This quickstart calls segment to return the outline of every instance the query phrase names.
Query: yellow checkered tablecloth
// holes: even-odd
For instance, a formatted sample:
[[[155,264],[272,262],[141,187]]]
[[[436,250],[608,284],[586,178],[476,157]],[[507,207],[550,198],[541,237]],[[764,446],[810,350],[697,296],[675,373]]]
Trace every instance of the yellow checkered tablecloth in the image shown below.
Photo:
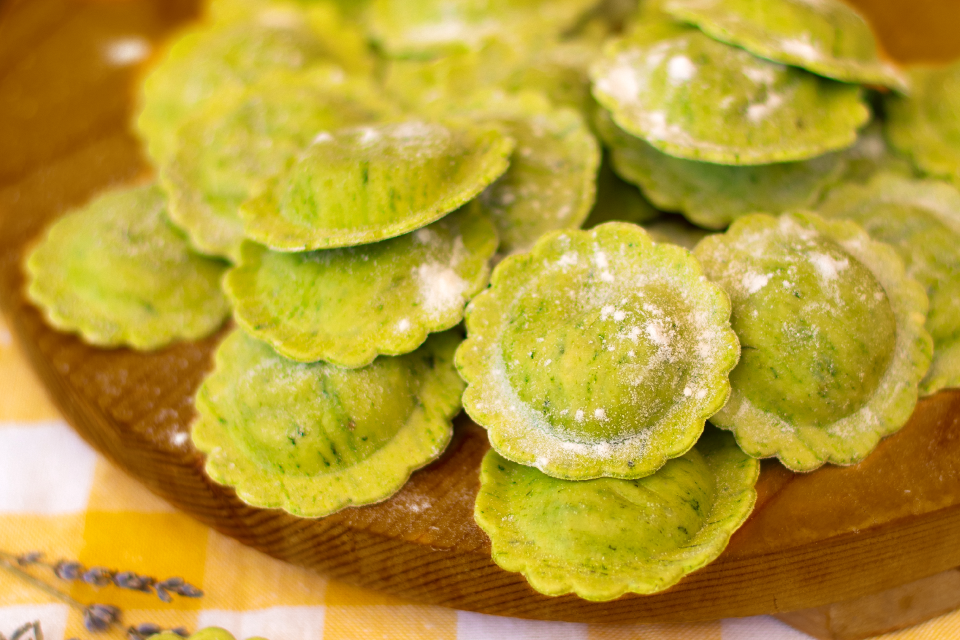
[[[54,408],[0,320],[0,549],[17,555],[39,549],[50,560],[75,559],[87,566],[105,566],[160,578],[180,576],[206,593],[202,599],[177,598],[165,605],[155,596],[108,587],[98,590],[85,584],[59,583],[76,601],[112,604],[123,609],[123,623],[112,633],[92,634],[84,629],[80,613],[6,572],[0,570],[0,633],[9,635],[24,622],[40,620],[46,640],[120,638],[126,625],[152,622],[168,628],[222,626],[241,639],[257,635],[274,640],[371,640],[375,639],[500,640],[801,640],[809,637],[769,617],[724,620],[700,624],[612,626],[525,621],[421,605],[325,579],[311,571],[277,561],[213,531],[172,508],[96,453],[72,431]],[[960,638],[960,611],[882,638],[904,640]],[[57,584],[49,571],[39,566],[33,573]]]

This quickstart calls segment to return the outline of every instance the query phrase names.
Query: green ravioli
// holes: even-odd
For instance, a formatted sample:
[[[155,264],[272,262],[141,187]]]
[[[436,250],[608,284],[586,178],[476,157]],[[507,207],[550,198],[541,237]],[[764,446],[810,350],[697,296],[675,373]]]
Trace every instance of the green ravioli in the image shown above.
[[[216,2],[212,23],[204,23],[178,38],[144,80],[140,100],[140,110],[136,122],[137,130],[146,142],[148,154],[157,164],[166,161],[175,150],[180,126],[205,102],[215,96],[240,89],[254,82],[266,73],[277,69],[298,70],[323,62],[336,65],[344,71],[365,74],[372,69],[363,36],[340,17],[331,5],[318,3],[307,8],[299,2]]]
[[[86,342],[100,346],[127,346],[144,350],[157,349],[177,340],[199,339],[215,331],[229,315],[229,306],[218,285],[227,265],[192,253],[185,237],[166,217],[166,198],[157,186],[151,184],[109,191],[54,223],[27,258],[28,295],[43,311],[48,321],[59,330],[78,332]]]
[[[373,37],[388,55],[395,57],[428,57],[465,49],[475,49],[494,39],[501,40],[517,50],[530,50],[555,40],[595,4],[597,0],[419,0],[413,3],[403,0],[373,0],[370,13],[370,27]]]
[[[934,339],[934,356],[930,369],[921,385],[921,391],[925,396],[944,388],[960,386],[960,192],[949,184],[932,180],[913,180],[895,174],[879,173],[866,185],[846,185],[832,191],[819,210],[825,215],[850,219],[863,226],[873,238],[891,244],[905,261],[907,274],[925,286],[930,302],[930,309],[926,327]]]
[[[773,217],[759,214],[739,218],[726,233],[706,237],[694,250],[708,277],[725,288],[733,304],[732,323],[742,345],[741,362],[731,374],[732,393],[728,404],[710,420],[716,425],[733,431],[742,450],[755,457],[777,456],[792,471],[810,471],[825,463],[852,464],[861,461],[883,437],[900,430],[912,413],[918,399],[918,385],[929,367],[932,348],[930,335],[923,328],[929,301],[920,284],[905,274],[903,263],[891,246],[871,240],[864,230],[851,221],[830,221],[808,212]]]
[[[402,487],[412,472],[440,456],[452,436],[451,418],[459,411],[462,384],[451,361],[460,337],[450,332],[434,335],[416,352],[396,358],[380,358],[362,369],[343,369],[324,363],[300,364],[279,356],[269,346],[235,330],[216,352],[215,368],[199,389],[195,403],[199,415],[191,435],[197,448],[207,454],[206,473],[215,481],[233,487],[242,501],[261,508],[280,508],[300,517],[323,517],[348,506],[368,504],[385,500]]]
[[[451,101],[455,102],[495,87],[502,87],[515,71],[524,66],[525,56],[497,40],[492,40],[477,48],[455,51],[439,57],[389,59],[384,62],[384,86],[387,93],[414,112],[424,109],[438,110],[448,107]]]
[[[541,238],[530,253],[508,257],[494,270],[491,287],[468,304],[466,319],[468,338],[457,353],[457,366],[468,385],[463,404],[471,417],[488,431],[490,442],[501,455],[520,464],[531,465],[554,477],[579,481],[599,477],[636,478],[651,475],[669,459],[685,454],[701,434],[705,420],[722,407],[729,394],[728,374],[738,361],[738,342],[729,325],[729,300],[719,288],[706,281],[699,266],[685,249],[667,244],[654,244],[643,228],[623,223],[607,223],[589,231],[555,231]]]
[[[694,224],[713,229],[723,229],[741,215],[759,211],[782,212],[815,205],[826,185],[837,181],[845,168],[845,156],[840,153],[831,153],[807,161],[751,166],[730,166],[676,158],[662,153],[646,142],[625,132],[615,124],[607,112],[599,112],[596,119],[598,129],[610,148],[612,163],[616,172],[626,180],[639,186],[654,205],[663,210],[680,212]]]
[[[321,360],[344,367],[366,366],[378,355],[400,355],[415,350],[431,333],[451,328],[462,320],[465,303],[488,284],[490,260],[497,248],[497,233],[491,222],[471,205],[413,233],[369,245],[304,253],[276,253],[249,242],[242,247],[240,263],[229,272],[223,284],[234,306],[235,320],[253,336],[271,344],[279,353],[295,360],[309,362]]]
[[[732,534],[746,521],[756,502],[755,484],[759,475],[759,463],[742,453],[730,435],[709,427],[694,448],[681,457],[668,461],[658,472],[645,478],[629,480],[605,478],[576,482],[552,478],[530,467],[518,465],[490,451],[482,461],[481,486],[475,509],[475,520],[491,539],[493,560],[506,571],[522,572],[534,589],[548,595],[574,594],[591,601],[607,601],[629,592],[647,594],[665,590],[689,573],[709,564],[721,554]]]
[[[674,17],[694,24],[709,35],[721,41],[744,48],[754,54],[777,62],[800,67],[817,74],[849,83],[882,85],[902,91],[907,87],[906,80],[895,66],[881,60],[877,43],[869,24],[850,6],[840,0],[667,0],[662,8]]]
[[[600,161],[599,146],[580,114],[572,109],[555,107],[542,95],[530,92],[511,95],[498,92],[479,94],[471,100],[447,107],[453,112],[480,123],[498,126],[517,142],[507,171],[479,196],[480,205],[496,225],[501,239],[500,254],[507,254],[528,250],[538,238],[548,231],[580,227],[588,215],[595,201],[597,171]]]
[[[943,67],[914,67],[910,72],[912,92],[909,97],[889,95],[885,102],[887,114],[886,133],[892,145],[899,151],[908,155],[919,168],[930,175],[950,180],[960,185],[960,119],[957,115],[960,111],[960,61]]]
[[[617,125],[663,152],[681,158],[722,164],[749,165],[806,160],[854,143],[857,128],[866,123],[871,114],[861,100],[861,88],[824,79],[801,70],[757,58],[743,50],[711,39],[698,30],[657,19],[637,27],[627,36],[605,46],[604,55],[591,69],[594,97],[610,112]]]
[[[277,251],[303,251],[365,244],[400,235],[429,224],[471,200],[506,171],[515,142],[494,126],[476,126],[464,121],[435,122],[418,118],[373,125],[337,129],[316,135],[313,142],[283,173],[269,182],[263,194],[245,203],[240,210],[246,236]]]
[[[161,165],[160,178],[170,195],[172,219],[187,231],[195,245],[203,252],[236,260],[243,237],[243,225],[238,210],[242,203],[260,191],[268,178],[279,172],[322,131],[349,125],[373,122],[396,114],[398,110],[381,98],[370,84],[359,81],[345,81],[322,67],[300,72],[275,71],[243,91],[208,100],[203,109],[182,127],[179,148],[170,161]]]

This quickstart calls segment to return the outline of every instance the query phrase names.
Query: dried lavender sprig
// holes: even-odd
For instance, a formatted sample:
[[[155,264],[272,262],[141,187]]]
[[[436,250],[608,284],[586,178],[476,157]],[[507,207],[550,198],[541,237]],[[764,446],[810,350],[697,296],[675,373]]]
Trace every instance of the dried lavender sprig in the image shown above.
[[[35,587],[36,588],[78,610],[83,611],[86,606],[73,598],[39,579],[22,569],[16,564],[8,559],[8,555],[0,551],[0,566],[9,572]]]
[[[29,552],[20,556],[16,556],[0,550],[0,557],[16,561],[18,565],[23,566],[40,564],[49,567],[58,578],[69,581],[80,581],[98,587],[114,585],[120,588],[147,593],[155,593],[164,602],[172,602],[171,594],[183,597],[198,598],[203,596],[203,591],[178,577],[174,577],[158,582],[156,578],[141,575],[128,571],[120,572],[101,567],[85,568],[81,563],[71,560],[61,560],[53,564],[43,562],[43,553],[37,551]]]
[[[120,620],[120,610],[114,606],[98,604],[84,605],[67,594],[37,578],[19,567],[15,560],[9,560],[9,554],[3,554],[0,558],[0,567],[6,570],[41,591],[63,602],[82,613],[85,627],[92,632],[102,631],[107,629]]]

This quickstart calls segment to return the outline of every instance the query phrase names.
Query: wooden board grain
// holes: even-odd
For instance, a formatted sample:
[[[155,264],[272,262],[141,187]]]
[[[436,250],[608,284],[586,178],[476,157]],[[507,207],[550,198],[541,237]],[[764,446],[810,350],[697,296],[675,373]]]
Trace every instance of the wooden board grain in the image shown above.
[[[197,9],[187,0],[9,0],[0,6],[0,257],[0,302],[20,343],[65,416],[88,441],[161,496],[213,528],[280,559],[313,568],[341,580],[425,602],[488,613],[542,619],[600,622],[677,622],[800,610],[860,598],[960,566],[960,392],[941,393],[922,402],[908,425],[860,465],[795,476],[776,463],[764,462],[758,508],[719,560],[664,593],[649,597],[627,596],[609,603],[589,603],[571,596],[551,598],[534,593],[520,576],[502,571],[490,561],[488,540],[471,519],[479,462],[488,445],[483,431],[461,417],[453,444],[441,460],[416,474],[399,494],[383,504],[347,510],[321,520],[299,519],[281,512],[251,508],[204,476],[201,457],[187,438],[193,414],[191,396],[210,365],[212,350],[228,329],[209,339],[150,353],[90,348],[75,337],[51,330],[24,297],[20,264],[25,250],[49,221],[110,185],[135,180],[150,171],[127,125],[138,68],[109,63],[103,53],[112,42],[136,37],[157,45]]]

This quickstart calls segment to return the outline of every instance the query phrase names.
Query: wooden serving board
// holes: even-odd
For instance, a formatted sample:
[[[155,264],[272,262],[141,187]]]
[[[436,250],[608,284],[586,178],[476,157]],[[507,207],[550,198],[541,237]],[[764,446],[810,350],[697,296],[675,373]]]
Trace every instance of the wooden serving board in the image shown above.
[[[202,457],[189,443],[193,393],[211,364],[212,350],[229,328],[202,342],[180,344],[155,353],[97,349],[49,328],[23,295],[22,255],[49,221],[110,185],[138,179],[149,172],[138,143],[127,128],[139,68],[108,63],[104,53],[116,41],[159,44],[176,25],[197,14],[194,0],[0,0],[0,302],[19,341],[65,416],[84,438],[155,492],[214,529],[283,560],[310,567],[337,579],[424,602],[493,614],[540,619],[593,622],[678,622],[816,609],[784,618],[812,632],[825,627],[819,620],[844,602],[884,603],[880,592],[923,579],[918,585],[960,584],[952,568],[960,565],[960,392],[944,392],[921,402],[908,425],[859,465],[796,475],[774,462],[764,462],[756,511],[717,561],[664,593],[593,604],[571,596],[549,598],[532,591],[521,576],[500,570],[491,560],[488,540],[471,519],[480,461],[488,446],[483,430],[460,417],[454,441],[442,459],[418,473],[391,501],[312,520],[248,506],[204,475]],[[950,0],[928,5],[908,0],[899,3],[859,0],[870,13],[901,27],[901,37],[884,40],[902,58],[913,52],[940,59],[960,53],[950,28],[940,37],[911,37],[902,16],[931,17],[934,28],[960,24],[960,6]],[[935,14],[936,7],[951,11],[953,18]],[[885,622],[872,633],[896,626]],[[942,613],[944,599],[930,613]]]

